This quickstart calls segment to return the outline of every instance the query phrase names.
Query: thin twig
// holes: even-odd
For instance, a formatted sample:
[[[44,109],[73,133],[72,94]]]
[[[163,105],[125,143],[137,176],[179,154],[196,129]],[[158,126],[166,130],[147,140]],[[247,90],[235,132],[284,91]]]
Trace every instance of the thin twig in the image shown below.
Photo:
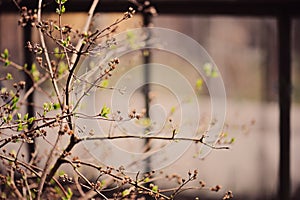
[[[82,187],[79,182],[79,178],[77,174],[73,175],[76,176],[74,178],[74,182],[77,189],[81,197],[87,196],[86,195],[83,190]]]
[[[91,188],[93,188],[94,191],[106,200],[108,200],[108,198],[104,195],[94,186],[93,185],[78,169],[78,168],[72,161],[65,159],[64,158],[64,162],[66,162],[70,164],[71,164],[71,165],[76,173],[87,183],[88,183]]]
[[[181,191],[182,188],[187,184],[193,180],[194,180],[196,179],[192,176],[190,176],[189,179],[182,183],[171,195],[172,199],[174,199],[176,195],[178,195]]]
[[[83,50],[85,44],[83,39],[82,40],[81,38],[76,46],[76,51],[78,52],[73,54],[70,62],[71,64],[70,71],[67,80],[66,84],[65,97],[65,102],[67,109],[67,114],[71,113],[70,112],[70,105],[69,92],[75,70],[82,54],[82,50]],[[85,32],[87,32],[89,27],[97,5],[99,1],[100,0],[94,0],[92,5],[88,13],[88,17],[83,30]],[[71,116],[68,119],[69,124],[69,128],[72,129]]]
[[[19,199],[25,200],[25,199],[20,192],[16,186],[14,180],[15,182],[14,175],[14,171],[12,166],[10,169],[10,179],[11,177],[10,183],[10,187],[11,187],[13,191],[16,195],[18,198]]]
[[[13,161],[16,165],[20,165],[22,166],[28,170],[32,173],[37,177],[39,178],[41,177],[39,173],[35,170],[41,171],[39,172],[42,172],[42,169],[34,165],[29,164],[29,163],[17,160],[15,160],[15,158],[10,157],[0,154],[0,158],[8,161],[13,163]],[[62,186],[57,180],[56,178],[53,178],[54,182],[58,185],[60,189],[64,194],[65,197],[67,197],[67,193]]]
[[[84,32],[88,32],[89,27],[91,23],[92,18],[94,14],[95,9],[99,2],[99,0],[94,0],[89,10],[87,19],[85,23],[85,25],[82,31]],[[80,51],[79,51],[81,48],[83,44],[84,40],[83,37],[81,40],[80,38],[75,48],[77,51],[78,52],[80,53]],[[71,66],[72,64],[71,68],[76,67],[74,64],[75,64],[75,61],[79,55],[75,53],[74,53],[71,58]]]
[[[141,140],[148,139],[159,140],[178,141],[187,141],[198,142],[213,149],[229,149],[229,147],[227,146],[219,146],[221,147],[211,145],[203,141],[203,137],[199,138],[181,137],[175,137],[174,139],[173,134],[171,137],[157,136],[149,136],[139,135],[141,136],[135,135],[118,135],[116,136],[107,136],[91,137],[89,136],[80,138],[79,140],[81,141],[94,140],[107,140],[126,139],[143,139]]]
[[[59,21],[58,19],[59,26],[60,36],[60,40],[63,41],[64,39],[62,29],[62,19],[61,15],[62,15],[60,11],[58,15]],[[71,67],[69,56],[67,52],[67,48],[63,45],[63,50],[66,57],[67,62],[69,70]],[[59,4],[59,10],[63,9],[62,8],[62,4],[60,2]]]
[[[128,183],[133,186],[137,188],[144,190],[142,191],[147,191],[147,192],[156,194],[165,199],[166,199],[170,200],[171,198],[157,191],[154,191],[149,188],[146,187],[140,184],[139,184],[135,181],[129,181]],[[101,170],[101,167],[98,166],[91,163],[89,163],[81,161],[71,161],[67,159],[64,159],[64,162],[70,163],[71,165],[77,167],[73,164],[80,164],[94,168],[94,169]],[[105,173],[110,176],[116,180],[121,181],[123,180],[123,177],[121,177],[112,173]]]
[[[42,47],[44,51],[43,51],[45,56],[49,71],[51,79],[51,81],[53,85],[55,93],[56,93],[57,99],[62,109],[63,107],[60,97],[61,98],[60,94],[55,77],[55,76],[53,72],[51,63],[48,51],[46,45],[43,33],[41,29],[38,29],[41,43],[41,47]],[[42,23],[41,19],[42,5],[42,1],[44,0],[39,0],[38,5],[38,10],[37,14],[38,18],[37,19],[39,23]]]
[[[51,150],[50,155],[49,153],[48,158],[44,167],[44,168],[38,187],[38,193],[35,199],[38,200],[40,200],[44,185],[49,169],[49,167],[54,156],[54,152],[57,147],[58,144],[62,136],[60,133],[63,128],[62,123],[60,125],[60,130],[59,132],[55,143]]]
[[[25,186],[29,196],[29,200],[32,200],[31,190],[30,190],[27,179],[27,175],[25,172],[24,175],[22,177],[25,183]]]

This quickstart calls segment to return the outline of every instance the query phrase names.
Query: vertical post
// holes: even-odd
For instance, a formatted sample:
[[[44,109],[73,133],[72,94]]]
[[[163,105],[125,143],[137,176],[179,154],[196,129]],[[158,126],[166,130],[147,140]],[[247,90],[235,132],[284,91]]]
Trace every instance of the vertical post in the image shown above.
[[[30,24],[29,23],[24,27],[23,32],[23,46],[25,47],[27,44],[27,42],[32,40],[32,28]],[[27,99],[27,112],[29,117],[33,117],[34,115],[34,105],[33,107],[34,99],[34,92],[30,94]],[[25,48],[24,53],[24,61],[27,65],[27,69],[30,71],[33,63],[33,58],[32,54],[29,50]],[[25,73],[25,83],[26,81],[25,90],[27,91],[33,86],[33,82],[29,75]],[[29,143],[28,146],[29,159],[31,159],[32,155],[33,152],[34,154],[35,148],[35,143]],[[31,129],[31,125],[29,123],[28,129]]]
[[[283,10],[278,16],[277,20],[278,24],[278,58],[279,63],[278,67],[279,93],[279,107],[280,111],[279,115],[280,147],[279,173],[278,198],[281,200],[290,200],[290,118],[291,96],[291,19],[289,15]]]

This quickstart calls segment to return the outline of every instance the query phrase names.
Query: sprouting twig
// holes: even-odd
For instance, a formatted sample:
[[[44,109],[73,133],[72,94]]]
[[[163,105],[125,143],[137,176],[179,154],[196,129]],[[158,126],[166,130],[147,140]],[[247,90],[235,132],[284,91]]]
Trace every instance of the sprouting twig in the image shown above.
[[[25,200],[25,199],[22,195],[18,189],[15,184],[14,173],[14,172],[13,168],[10,168],[10,176],[11,178],[10,183],[10,187],[11,187],[13,191],[16,195],[18,198],[19,199]]]
[[[28,170],[37,177],[39,178],[41,177],[39,173],[40,172],[42,172],[42,169],[34,165],[30,164],[29,163],[18,160],[15,160],[15,158],[6,156],[1,154],[0,153],[0,158],[16,164],[17,165],[19,165],[27,169]],[[56,178],[53,178],[54,181],[58,186],[63,193],[66,198],[67,194],[67,193],[62,186],[57,180]]]
[[[174,139],[173,135],[170,137],[161,136],[157,136],[133,135],[118,135],[114,136],[105,136],[93,137],[87,136],[89,137],[83,137],[79,139],[80,141],[93,140],[107,140],[126,139],[148,139],[159,140],[178,141],[185,141],[198,142],[213,149],[229,149],[229,147],[227,146],[214,146],[207,143],[203,141],[202,136],[199,140],[199,138],[183,137],[175,137]]]
[[[171,198],[157,191],[154,191],[149,188],[137,183],[137,182],[132,180],[128,182],[131,185],[137,188],[142,189],[142,190],[147,192],[156,194],[165,199],[170,200]],[[81,161],[71,161],[67,159],[63,159],[63,161],[68,163],[76,167],[75,165],[76,164],[81,164],[98,170],[102,170],[100,169],[102,168],[94,164]],[[123,177],[121,177],[115,174],[111,173],[105,173],[110,176],[116,180],[121,181],[123,180]],[[78,172],[78,169],[76,168],[74,169],[77,169]]]
[[[83,49],[83,43],[81,42],[79,43],[82,43],[78,52],[78,55],[75,55],[75,60],[73,64],[72,63],[73,58],[72,60],[71,58],[71,64],[72,66],[69,73],[66,84],[65,97],[65,102],[67,109],[67,114],[69,115],[68,119],[68,123],[69,127],[71,130],[73,129],[71,120],[69,100],[69,90],[72,80],[73,75],[81,54],[81,50]],[[77,139],[75,135],[72,135],[70,138],[69,144],[67,146],[64,151],[65,152],[61,154],[56,161],[53,167],[50,171],[48,176],[47,177],[46,181],[47,181],[51,180],[54,175],[62,163],[62,159],[66,157],[65,156],[64,153],[67,152],[71,151],[76,144],[78,143]],[[90,23],[90,21],[92,17],[97,4],[98,4],[99,0],[94,0],[92,5],[89,11],[89,16],[86,25],[86,27],[88,27]]]
[[[83,29],[83,32],[87,32],[91,23],[92,18],[94,14],[95,9],[99,2],[99,0],[94,0],[91,7],[90,6],[90,10],[89,10],[87,19],[85,23],[85,25]],[[79,55],[75,53],[74,53],[72,57],[71,58],[71,68],[76,67],[74,64],[76,60]],[[80,53],[80,50],[83,44],[84,40],[83,38],[79,40],[77,44],[75,49]]]
[[[35,199],[38,200],[40,199],[46,179],[49,169],[49,167],[54,156],[54,152],[56,149],[62,136],[62,134],[60,134],[62,127],[63,129],[62,122],[60,125],[60,130],[54,145],[51,150],[45,165],[44,168],[40,181],[38,187],[38,193]]]
[[[25,183],[26,191],[27,191],[29,196],[29,200],[32,200],[32,195],[28,184],[27,175],[25,172],[24,175],[22,177]]]
[[[88,184],[90,185],[88,186],[91,186],[96,193],[97,191],[97,195],[98,194],[103,198],[106,200],[108,200],[108,198],[104,195],[94,186],[92,184],[78,169],[78,168],[75,164],[70,161],[66,159],[64,159],[64,162],[66,162],[70,164],[71,164],[71,165],[76,173]]]
[[[38,29],[41,43],[41,45],[44,51],[43,51],[45,56],[49,71],[51,79],[54,88],[55,94],[56,92],[57,99],[61,107],[62,108],[63,108],[62,101],[61,103],[61,98],[58,86],[56,81],[55,76],[53,72],[51,63],[48,51],[46,45],[43,33],[41,29]],[[42,5],[42,1],[44,0],[39,0],[38,5],[38,10],[37,15],[39,24],[40,23],[42,23],[41,19]]]
[[[60,39],[62,41],[64,40],[63,36],[62,25],[62,19],[61,15],[62,15],[60,11],[58,15],[59,20],[58,21],[59,25]],[[69,56],[67,52],[67,48],[63,45],[63,48],[64,54],[66,57],[67,63],[70,70],[71,66]],[[62,8],[62,4],[60,2],[59,4],[59,10],[63,9]]]

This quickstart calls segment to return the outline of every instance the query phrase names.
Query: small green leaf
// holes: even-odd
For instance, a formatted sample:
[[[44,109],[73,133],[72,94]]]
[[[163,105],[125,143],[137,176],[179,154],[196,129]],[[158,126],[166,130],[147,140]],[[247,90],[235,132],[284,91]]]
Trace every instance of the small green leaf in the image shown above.
[[[67,0],[55,0],[57,4],[63,4],[67,2]]]
[[[8,73],[7,72],[6,79],[8,80],[12,80],[13,79],[12,74]]]
[[[203,65],[203,69],[206,75],[206,76],[210,77],[211,75],[212,67],[213,67],[211,63],[206,63]]]
[[[1,57],[4,59],[8,59],[9,55],[9,52],[7,48],[5,49],[4,50],[2,54],[1,52]]]
[[[23,119],[25,122],[28,118],[28,113],[26,113],[23,118]]]
[[[4,94],[7,90],[8,89],[4,87],[2,88],[1,89],[1,93]]]
[[[19,123],[17,129],[17,131],[22,131],[23,130],[23,126],[22,123]]]
[[[71,188],[68,187],[67,191],[67,195],[64,197],[61,198],[64,200],[71,200],[73,195],[73,193],[71,189]]]
[[[100,87],[104,88],[108,87],[109,83],[109,80],[107,79],[103,80],[102,80],[100,84]]]
[[[10,113],[7,117],[7,121],[10,122],[12,119],[13,118],[11,114]]]
[[[212,74],[211,72],[211,77],[214,78],[218,77],[219,75],[216,69],[213,69]]]
[[[5,60],[4,66],[6,67],[10,65],[12,63],[8,60]]]
[[[62,176],[66,174],[66,172],[62,170],[61,170],[59,171],[58,172],[58,176]]]
[[[107,116],[110,112],[110,108],[109,108],[105,105],[104,105],[101,110],[100,115],[101,117],[108,118],[108,116]]]
[[[61,61],[60,63],[59,61],[58,68],[58,74],[61,75],[65,73],[68,69],[68,67],[66,63]],[[61,58],[63,58],[63,55],[65,54],[61,54]]]
[[[72,189],[68,187],[67,193],[68,199],[72,199],[71,198],[73,194],[72,190],[70,190]]]
[[[130,191],[127,189],[126,189],[122,191],[122,197],[124,197],[130,194]]]
[[[11,65],[10,64],[11,62],[9,60],[9,53],[8,49],[4,49],[3,53],[1,53],[1,57],[5,60],[4,65],[5,66]]]
[[[152,191],[157,192],[158,192],[158,187],[159,186],[155,185],[152,187]]]
[[[58,26],[54,24],[53,28],[54,26],[54,29],[59,30],[59,26]]]
[[[229,143],[231,144],[235,142],[235,138],[231,138],[230,142]]]
[[[20,113],[17,113],[17,119],[20,120],[22,116],[21,115]]]
[[[145,183],[149,182],[150,180],[149,176],[148,178],[147,176],[144,180]]]
[[[19,98],[15,96],[12,101],[13,104],[17,103],[19,100]]]
[[[56,12],[59,16],[61,13],[59,8],[56,8]]]
[[[34,81],[38,81],[40,77],[40,72],[38,70],[36,65],[34,64],[32,64],[31,71],[32,75],[34,79]]]
[[[171,108],[170,113],[173,114],[175,113],[176,109],[176,107],[174,106],[172,107]]]
[[[43,105],[43,109],[46,110],[47,110],[48,106],[48,103],[46,101]]]
[[[54,56],[59,59],[61,56],[60,51],[58,47],[57,47],[55,48],[54,49]],[[55,26],[56,26],[56,25],[55,24]],[[58,27],[58,26],[57,25],[57,27]],[[57,30],[58,30],[58,29],[57,28]]]
[[[209,63],[205,63],[203,67],[204,73],[205,71],[206,76],[211,77],[213,78],[218,77],[218,73],[217,69],[212,65],[214,64]]]
[[[64,5],[62,5],[61,10],[61,14],[65,13],[66,10]]]
[[[152,122],[150,118],[143,118],[139,120],[138,123],[143,126],[145,127],[149,127],[150,126]]]
[[[12,108],[10,109],[14,110],[17,109],[17,103],[19,100],[19,98],[15,96],[14,97],[12,100]]]
[[[196,84],[196,90],[202,90],[203,86],[203,80],[204,79],[201,78],[197,79]]]
[[[35,119],[35,117],[32,117],[28,119],[28,123],[31,124],[32,124]]]
[[[53,105],[53,109],[56,110],[60,108],[60,104],[58,103],[54,103]]]

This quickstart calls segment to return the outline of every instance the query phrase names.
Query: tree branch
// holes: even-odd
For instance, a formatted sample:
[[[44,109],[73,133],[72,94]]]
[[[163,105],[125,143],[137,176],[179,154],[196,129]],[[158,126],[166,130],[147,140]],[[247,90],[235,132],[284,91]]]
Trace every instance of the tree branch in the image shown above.
[[[46,45],[43,33],[41,29],[38,29],[41,42],[41,45],[44,51],[44,53],[48,67],[51,79],[51,81],[53,85],[55,93],[56,93],[57,99],[61,107],[62,109],[63,107],[60,97],[61,98],[58,86],[56,81],[55,76],[53,72],[51,63],[48,51]],[[38,23],[42,23],[41,19],[42,5],[42,1],[44,0],[39,0],[38,5],[38,13],[37,11],[38,19]]]

